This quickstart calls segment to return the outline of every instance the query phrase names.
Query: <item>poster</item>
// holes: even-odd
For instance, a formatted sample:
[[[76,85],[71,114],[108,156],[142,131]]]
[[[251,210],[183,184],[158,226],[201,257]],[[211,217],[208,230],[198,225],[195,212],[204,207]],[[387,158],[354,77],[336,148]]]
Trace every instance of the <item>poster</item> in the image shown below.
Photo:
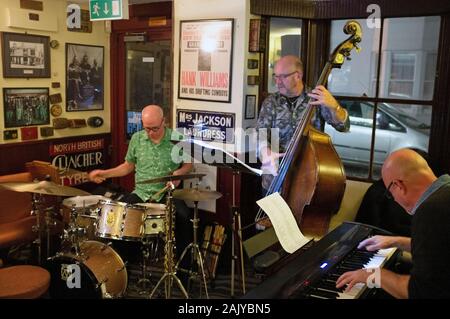
[[[233,19],[226,19],[224,20],[211,20],[181,21],[180,32],[179,90],[178,93],[178,98],[222,102],[231,102],[232,59],[233,35]]]

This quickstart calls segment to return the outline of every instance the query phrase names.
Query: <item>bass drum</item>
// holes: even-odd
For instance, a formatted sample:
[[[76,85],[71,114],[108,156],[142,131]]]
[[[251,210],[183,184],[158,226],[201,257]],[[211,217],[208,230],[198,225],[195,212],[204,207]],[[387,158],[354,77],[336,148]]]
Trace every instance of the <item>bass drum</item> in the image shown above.
[[[123,296],[127,287],[128,277],[125,265],[121,258],[112,248],[105,244],[97,241],[85,241],[80,244],[80,252],[78,255],[72,254],[60,254],[50,259],[47,268],[51,275],[51,281],[49,291],[52,298],[61,299],[90,299],[119,298]]]

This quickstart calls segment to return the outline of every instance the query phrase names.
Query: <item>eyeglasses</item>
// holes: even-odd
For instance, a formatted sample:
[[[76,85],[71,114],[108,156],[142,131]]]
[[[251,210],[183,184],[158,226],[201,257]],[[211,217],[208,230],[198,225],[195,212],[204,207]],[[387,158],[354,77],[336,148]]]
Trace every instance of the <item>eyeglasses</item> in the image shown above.
[[[275,74],[276,73],[272,74],[272,76],[275,81],[278,80],[284,80],[290,76],[298,72],[299,71],[294,71],[288,74],[283,74],[277,75]]]
[[[384,194],[385,197],[389,199],[393,199],[393,196],[391,192],[390,191],[391,187],[394,185],[394,181],[391,181],[387,188],[386,189],[385,193]]]
[[[147,132],[151,131],[153,132],[157,132],[161,127],[163,125],[164,119],[162,119],[161,124],[159,126],[155,127],[144,127],[144,130]]]

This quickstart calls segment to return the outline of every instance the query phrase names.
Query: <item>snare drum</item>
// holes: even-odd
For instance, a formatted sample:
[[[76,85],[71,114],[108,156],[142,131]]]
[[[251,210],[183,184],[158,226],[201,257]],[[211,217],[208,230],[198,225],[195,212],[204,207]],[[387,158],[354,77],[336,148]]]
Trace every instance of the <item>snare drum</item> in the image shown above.
[[[109,238],[123,240],[141,240],[144,232],[145,209],[144,207],[129,205],[125,203],[108,200],[99,200],[99,206],[100,210],[96,228],[96,235],[103,238]]]
[[[165,234],[165,223],[166,209],[166,205],[162,204],[154,203],[141,203],[136,205],[140,206],[145,207],[146,211],[146,215],[144,229],[144,236],[148,237],[153,236],[158,236],[160,233]]]
[[[51,280],[49,289],[50,295],[54,298],[68,299],[77,298],[75,299],[84,298],[92,299],[103,298],[115,298],[122,297],[126,289],[128,280],[127,271],[124,263],[120,256],[110,247],[103,243],[96,241],[85,241],[80,244],[80,254],[60,254],[53,257],[48,261],[47,268],[51,275]]]

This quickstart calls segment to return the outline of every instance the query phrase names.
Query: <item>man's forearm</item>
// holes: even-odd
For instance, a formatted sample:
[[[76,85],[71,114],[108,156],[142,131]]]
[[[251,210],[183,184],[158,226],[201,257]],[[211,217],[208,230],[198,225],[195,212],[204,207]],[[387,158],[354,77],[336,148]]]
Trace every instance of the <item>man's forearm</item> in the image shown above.
[[[184,175],[188,173],[192,170],[193,165],[190,163],[184,163],[180,168],[175,171],[174,170],[174,175]]]
[[[126,176],[134,170],[134,166],[128,163],[122,163],[122,164],[110,169],[104,170],[101,175],[104,178],[109,178]]]
[[[381,269],[380,277],[381,281],[381,288],[396,298],[403,299],[408,299],[408,285],[410,277],[409,275],[400,275],[385,269]]]
[[[393,246],[398,248],[404,251],[411,252],[411,238],[407,237],[401,237],[399,236],[394,238],[394,244]]]

